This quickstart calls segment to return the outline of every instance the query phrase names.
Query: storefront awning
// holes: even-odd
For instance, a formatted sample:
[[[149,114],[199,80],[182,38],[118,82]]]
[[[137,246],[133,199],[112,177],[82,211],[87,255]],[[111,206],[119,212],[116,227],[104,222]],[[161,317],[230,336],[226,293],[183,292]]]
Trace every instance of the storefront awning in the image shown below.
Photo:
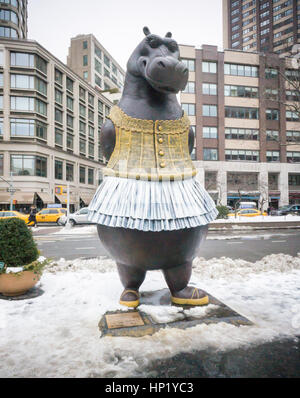
[[[0,205],[3,204],[10,204],[10,194],[5,192],[0,192]]]
[[[93,193],[85,193],[87,192],[83,193],[83,192],[79,195],[81,199],[86,205],[89,205],[94,195]]]
[[[33,192],[15,192],[12,199],[17,201],[17,204],[32,204],[34,203],[34,199],[35,193]]]
[[[56,197],[59,201],[61,204],[65,204],[66,206],[67,202],[67,195],[56,195]],[[71,195],[70,196],[70,204],[76,204],[77,202],[77,200],[75,196]]]
[[[37,194],[43,202],[45,204],[50,204],[54,202],[54,200],[52,196],[48,193],[44,192],[37,192]]]

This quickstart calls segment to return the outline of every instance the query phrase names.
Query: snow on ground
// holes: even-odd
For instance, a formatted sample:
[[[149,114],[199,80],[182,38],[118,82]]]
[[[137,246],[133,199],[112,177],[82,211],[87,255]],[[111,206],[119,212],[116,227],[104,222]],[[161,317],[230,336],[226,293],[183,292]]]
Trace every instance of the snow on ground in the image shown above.
[[[66,226],[59,231],[54,233],[54,235],[58,235],[63,234],[61,235],[78,234],[83,234],[81,235],[90,234],[97,234],[97,229],[96,225],[88,225],[90,226],[76,227]]]
[[[281,222],[285,222],[296,221],[300,222],[300,216],[290,215],[291,214],[284,216],[258,216],[252,217],[240,216],[234,217],[236,216],[231,216],[230,215],[228,219],[218,219],[212,222],[211,224],[222,223],[249,222],[249,223],[256,222],[275,222],[273,223]]]
[[[196,284],[254,322],[256,326],[244,326],[238,327],[224,323],[197,326],[186,330],[164,329],[153,335],[139,338],[123,337],[107,337],[100,339],[98,323],[102,315],[108,310],[113,311],[122,307],[117,303],[122,289],[113,260],[103,258],[68,261],[63,259],[47,267],[39,284],[44,294],[36,298],[20,301],[0,300],[0,377],[145,377],[143,370],[152,360],[169,357],[179,353],[205,349],[228,350],[239,347],[299,335],[300,331],[300,255],[294,258],[288,255],[269,255],[256,263],[226,258],[205,260],[198,257],[194,262],[191,283]],[[158,307],[143,305],[142,309],[148,312],[159,322],[178,317],[178,310],[168,306]],[[153,271],[148,273],[141,290],[146,291],[158,290],[166,287],[161,271]],[[200,317],[210,310],[210,306],[190,310],[197,313]]]

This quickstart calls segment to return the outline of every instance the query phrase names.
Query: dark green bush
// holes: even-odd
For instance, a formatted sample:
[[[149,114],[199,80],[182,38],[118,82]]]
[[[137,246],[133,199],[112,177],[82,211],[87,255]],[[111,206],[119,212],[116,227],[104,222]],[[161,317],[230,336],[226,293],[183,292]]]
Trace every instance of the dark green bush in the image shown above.
[[[4,262],[8,267],[23,266],[31,263],[38,259],[39,253],[36,244],[33,239],[32,232],[28,228],[23,220],[16,218],[0,220],[0,261]]]
[[[229,210],[226,206],[220,205],[215,207],[217,208],[217,209],[219,213],[217,218],[220,219],[226,219],[228,218]]]

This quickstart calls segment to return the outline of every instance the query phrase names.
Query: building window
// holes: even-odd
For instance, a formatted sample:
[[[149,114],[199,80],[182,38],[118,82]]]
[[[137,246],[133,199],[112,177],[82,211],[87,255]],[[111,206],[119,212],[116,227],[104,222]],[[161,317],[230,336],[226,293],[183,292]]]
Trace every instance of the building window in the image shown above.
[[[84,55],[83,58],[83,66],[87,66],[88,64],[88,55]]]
[[[88,144],[88,154],[90,158],[94,158],[94,143],[90,142]]]
[[[278,74],[278,70],[274,68],[266,68],[265,71],[265,75],[266,79],[270,79],[277,78]]]
[[[289,172],[289,186],[296,186],[300,187],[300,174],[290,174]],[[0,176],[1,174],[1,162],[0,164]],[[1,154],[0,156],[0,163],[1,161]]]
[[[73,150],[74,144],[74,139],[73,135],[68,133],[67,136],[67,149]]]
[[[225,150],[225,160],[228,161],[244,161],[259,162],[259,151],[243,150]]]
[[[99,100],[98,101],[98,112],[102,114],[103,114],[103,107],[104,107],[103,103]]]
[[[86,123],[82,122],[83,121],[79,121],[79,130],[80,134],[81,134],[85,135],[86,133]]]
[[[73,127],[74,119],[71,115],[67,114],[67,125],[68,127],[73,129]]]
[[[38,78],[36,78],[35,82],[36,90],[40,93],[46,96],[47,94],[47,83],[42,80]]]
[[[79,175],[80,183],[85,184],[86,182],[86,171],[85,167],[81,166],[80,165],[80,170]]]
[[[79,104],[79,112],[80,116],[85,117],[86,117],[86,107],[81,104]]]
[[[36,68],[40,71],[45,74],[47,74],[47,63],[44,59],[37,55],[36,56]]]
[[[275,100],[275,101],[278,100],[278,90],[276,89],[272,89],[269,88],[265,89],[265,95],[266,99]]]
[[[100,74],[102,74],[102,66],[100,62],[95,58],[95,70]]]
[[[47,159],[43,157],[39,156],[29,155],[11,155],[11,170],[14,175],[21,176],[32,176],[47,177]]]
[[[83,41],[83,49],[87,49],[88,47],[88,42],[87,41]]]
[[[62,124],[63,118],[63,112],[56,108],[55,109],[55,121],[58,122]]]
[[[183,111],[189,116],[195,116],[195,104],[189,104],[183,103],[185,104],[181,104],[182,108]]]
[[[237,97],[254,98],[258,98],[258,89],[257,87],[237,86],[229,85],[225,85],[224,88],[224,95],[226,96]]]
[[[85,71],[84,70],[83,75],[84,80],[88,80],[88,73],[89,72]]]
[[[3,109],[3,95],[0,95],[0,109]]]
[[[266,137],[267,141],[277,141],[278,143],[279,137],[279,131],[275,130],[267,130],[266,133]]]
[[[92,106],[94,107],[94,96],[92,94],[88,93],[88,103]]]
[[[90,169],[89,167],[88,172],[88,184],[93,185],[94,183],[94,169]]]
[[[300,100],[300,93],[298,89],[296,90],[286,90],[286,100],[290,101],[294,101],[299,102]]]
[[[300,163],[300,152],[287,152],[287,162],[290,163]]]
[[[208,95],[217,95],[217,85],[215,84],[207,83],[203,83],[202,88],[202,90],[203,94]]]
[[[94,128],[92,126],[88,126],[88,133],[89,137],[94,138]]]
[[[35,135],[35,120],[27,119],[11,119],[10,123],[11,129],[11,136],[16,136],[23,137],[21,136],[34,137]]]
[[[73,87],[74,83],[71,79],[67,77],[66,80],[66,86],[67,90],[70,90],[68,91],[73,92]]]
[[[86,155],[86,141],[82,139],[80,139],[79,144],[80,155],[81,154]]]
[[[66,180],[72,182],[74,179],[74,165],[69,163],[66,163]]]
[[[295,142],[300,143],[300,131],[287,131],[286,134],[286,138],[287,142]]]
[[[102,52],[101,49],[97,46],[95,44],[95,52],[96,56],[98,56],[101,60],[102,56]]]
[[[88,120],[92,122],[94,122],[94,112],[92,110],[88,109]]]
[[[195,61],[192,59],[181,59],[181,60],[188,69],[190,72],[194,72],[195,70]]]
[[[235,64],[224,63],[224,73],[227,75],[241,76],[252,77],[258,77],[258,67],[254,66]]]
[[[60,180],[64,179],[63,178],[63,162],[58,160],[55,160],[55,179]]]
[[[266,112],[266,119],[269,120],[279,120],[279,110],[275,109],[267,109]]]
[[[297,121],[295,122],[299,121],[299,113],[297,112],[290,111],[286,111],[286,120],[289,121]]]
[[[3,77],[3,73],[0,73],[0,87],[3,87],[4,81]]]
[[[0,118],[0,138],[3,137],[3,118]]]
[[[18,34],[16,30],[12,28],[1,26],[0,27],[0,37],[15,38],[13,39],[18,38]]]
[[[11,88],[22,89],[34,89],[34,76],[26,75],[20,75],[12,74],[11,77]]]
[[[215,105],[203,105],[203,116],[216,117],[217,115],[217,106]]]
[[[61,85],[62,85],[63,77],[62,71],[61,73],[58,69],[55,69],[55,82],[60,84]]]
[[[67,96],[67,104],[66,104],[68,109],[72,111],[73,111],[74,103],[73,99],[71,97]]]
[[[250,108],[232,107],[226,106],[225,109],[225,117],[230,118],[252,119],[258,119],[258,109],[256,108]]]
[[[217,63],[215,62],[202,62],[202,72],[207,73],[217,73]]]
[[[34,98],[30,97],[11,97],[11,110],[24,111],[34,111]]]
[[[11,66],[15,66],[33,68],[34,66],[34,56],[33,54],[25,53],[21,53],[11,52]]]
[[[38,121],[36,121],[36,136],[39,138],[46,140],[47,138],[47,125],[45,123]]]
[[[56,128],[55,129],[55,145],[61,146],[62,148],[63,144],[63,135],[62,131]]]
[[[258,135],[258,130],[254,129],[232,128],[226,128],[225,131],[225,139],[229,139],[248,140],[258,140],[259,134]]]
[[[104,63],[109,69],[110,67],[110,60],[104,53]]]
[[[80,99],[84,100],[85,101],[86,92],[85,89],[80,86],[79,89],[79,95]]]
[[[217,161],[218,159],[218,150],[213,148],[214,149],[208,148],[204,148],[203,151],[203,160],[206,161]]]
[[[190,93],[194,94],[195,92],[195,82],[188,82],[185,88],[182,92],[185,93]]]
[[[57,89],[55,89],[55,102],[59,104],[62,104],[63,102],[63,93]]]
[[[96,73],[95,76],[95,84],[99,86],[101,89],[102,85],[102,80]]]
[[[218,134],[218,131],[217,127],[203,127],[203,138],[211,138],[216,139]]]
[[[267,162],[279,162],[280,160],[280,152],[278,151],[267,151],[266,154],[266,158]]]

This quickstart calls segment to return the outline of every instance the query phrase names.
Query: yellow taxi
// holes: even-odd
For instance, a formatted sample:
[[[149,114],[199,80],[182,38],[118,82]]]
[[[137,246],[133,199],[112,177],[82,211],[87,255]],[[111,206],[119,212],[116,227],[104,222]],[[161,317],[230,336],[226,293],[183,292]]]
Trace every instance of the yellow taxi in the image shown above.
[[[265,216],[268,214],[265,212],[262,213],[262,212],[256,209],[242,209],[237,211],[237,216],[250,217],[260,216],[261,215]],[[235,215],[234,211],[233,213],[229,213],[228,216],[232,217],[236,216]]]
[[[3,219],[14,218],[18,218],[24,220],[26,224],[28,222],[28,218],[29,216],[25,214],[23,214],[17,211],[0,211],[0,220]]]
[[[47,208],[40,210],[36,215],[36,219],[37,223],[44,223],[42,222],[49,223],[58,223],[59,218],[66,214],[67,212],[67,210],[63,208]]]

